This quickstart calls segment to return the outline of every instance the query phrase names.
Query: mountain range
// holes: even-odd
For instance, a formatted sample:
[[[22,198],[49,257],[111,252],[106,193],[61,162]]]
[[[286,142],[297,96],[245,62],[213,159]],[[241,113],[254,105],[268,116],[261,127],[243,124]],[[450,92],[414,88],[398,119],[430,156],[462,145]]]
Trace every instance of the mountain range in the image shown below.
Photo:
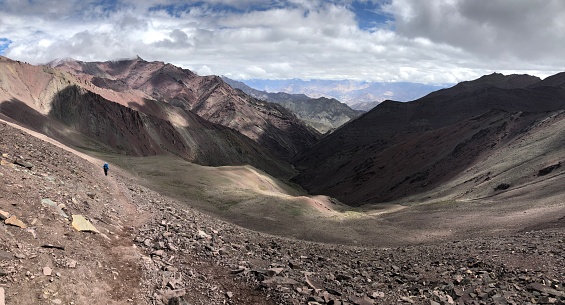
[[[368,111],[384,100],[393,99],[399,101],[411,101],[419,98],[431,92],[451,86],[450,84],[425,84],[405,82],[374,82],[347,80],[309,80],[293,79],[277,80],[249,79],[241,81],[254,89],[269,92],[279,92],[291,94],[303,94],[315,98],[324,97],[336,99],[346,104],[356,110]]]
[[[560,167],[565,151],[562,140],[565,136],[565,72],[542,80],[534,76],[492,74],[431,93],[410,103],[385,101],[369,112],[320,140],[313,147],[298,156],[292,161],[301,172],[294,180],[311,192],[327,194],[352,205],[386,202],[423,202],[429,200],[475,200],[543,186],[557,191],[558,186],[548,180],[544,173],[556,170],[550,177],[564,173]]]
[[[172,153],[188,161],[211,166],[245,164],[250,164],[276,175],[290,175],[292,169],[285,160],[314,143],[320,136],[318,132],[308,127],[283,107],[255,99],[229,86],[218,77],[201,77],[189,71],[160,62],[147,62],[141,59],[107,62],[88,63],[72,60],[54,62],[49,65],[36,66],[0,57],[0,115],[71,145],[89,149],[110,151],[137,156],[146,156]]]
[[[264,99],[275,99],[280,103],[293,96],[282,93],[275,96],[256,91],[257,98],[233,88],[217,76],[201,77],[188,70],[160,62],[148,62],[140,59],[105,62],[58,61],[42,67],[0,58],[0,116],[38,131],[71,145],[89,150],[106,151],[135,156],[173,154],[187,161],[212,166],[249,164],[284,180],[294,176],[292,181],[312,194],[329,195],[352,207],[388,203],[416,203],[441,200],[476,200],[480,198],[499,198],[540,186],[553,190],[557,186],[549,181],[562,173],[561,162],[565,153],[562,141],[565,135],[565,72],[541,80],[534,76],[493,74],[433,92],[412,102],[384,101],[370,111],[342,125],[324,136],[299,119],[303,112],[299,106],[286,106],[299,114]],[[327,99],[309,99],[305,96],[297,96],[319,113],[327,112],[340,102]]]
[[[348,105],[342,103],[335,99],[323,97],[315,98],[311,98],[303,94],[292,94],[281,92],[271,93],[254,89],[241,82],[230,79],[226,77],[221,77],[224,81],[234,88],[242,90],[245,93],[256,98],[279,104],[294,113],[303,121],[323,134],[333,130],[353,119],[361,115],[364,111],[351,109]]]

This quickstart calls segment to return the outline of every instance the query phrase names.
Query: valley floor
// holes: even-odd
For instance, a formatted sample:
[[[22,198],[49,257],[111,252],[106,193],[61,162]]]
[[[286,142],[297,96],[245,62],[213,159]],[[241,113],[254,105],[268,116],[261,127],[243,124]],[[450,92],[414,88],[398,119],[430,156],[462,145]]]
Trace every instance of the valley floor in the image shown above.
[[[0,304],[98,304],[423,304],[565,304],[565,256],[565,230],[558,205],[553,205],[553,220],[528,229],[526,219],[509,230],[482,232],[461,230],[456,234],[445,233],[457,226],[458,213],[467,210],[463,203],[450,214],[440,204],[369,216],[362,210],[349,210],[330,201],[313,208],[282,200],[281,195],[265,197],[285,203],[283,211],[289,215],[280,222],[264,222],[279,224],[273,233],[281,233],[284,228],[296,227],[303,231],[290,231],[297,237],[327,242],[313,242],[261,233],[218,219],[212,212],[227,220],[233,211],[243,215],[268,201],[254,201],[247,186],[240,186],[240,197],[247,205],[215,201],[226,197],[207,197],[223,188],[207,189],[212,185],[223,185],[217,180],[196,179],[202,185],[188,190],[184,199],[177,193],[157,192],[144,186],[143,176],[149,170],[140,165],[128,167],[126,161],[112,163],[108,178],[102,173],[102,160],[81,154],[53,141],[47,142],[0,121],[0,210],[16,217],[0,223]],[[417,217],[419,208],[436,214],[437,232],[445,232],[428,238],[414,234],[407,238],[402,236],[416,231],[418,224],[432,225]],[[306,197],[272,181],[253,180],[263,193],[286,191],[288,196],[313,203],[327,199]],[[348,236],[362,244],[371,239],[384,242],[376,246],[359,246],[330,243],[332,234],[359,220],[368,222],[338,236],[337,241],[348,242]],[[82,214],[99,232],[78,232],[71,223]],[[336,205],[335,211],[320,213],[328,218],[316,225],[307,215]],[[333,225],[337,226],[326,235],[318,234]],[[140,170],[137,177],[131,173],[132,168]],[[411,231],[401,227],[412,222]],[[314,233],[309,235],[308,228],[311,223]],[[171,185],[169,180],[156,188]],[[188,172],[195,175],[207,169]],[[158,168],[153,168],[155,177],[159,175]],[[379,235],[381,223],[386,229]],[[236,223],[249,218],[235,218]],[[215,202],[214,208],[205,206]]]

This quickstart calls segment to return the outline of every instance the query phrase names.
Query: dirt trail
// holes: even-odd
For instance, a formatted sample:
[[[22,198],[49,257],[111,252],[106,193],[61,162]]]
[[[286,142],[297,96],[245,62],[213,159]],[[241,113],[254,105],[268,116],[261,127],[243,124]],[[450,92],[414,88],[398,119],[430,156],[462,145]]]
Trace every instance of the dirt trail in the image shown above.
[[[106,177],[111,187],[111,192],[114,196],[114,199],[117,200],[117,205],[124,208],[126,213],[124,215],[130,216],[129,220],[136,223],[133,225],[139,225],[149,217],[146,215],[139,215],[135,205],[125,196],[114,175],[111,174]],[[82,158],[96,166],[99,166],[101,171],[104,161],[81,152],[67,146],[45,135],[14,123],[0,119],[0,121],[10,126],[29,134],[34,137],[63,149],[81,158]],[[111,169],[114,171],[117,169]],[[124,174],[122,171],[120,174]]]

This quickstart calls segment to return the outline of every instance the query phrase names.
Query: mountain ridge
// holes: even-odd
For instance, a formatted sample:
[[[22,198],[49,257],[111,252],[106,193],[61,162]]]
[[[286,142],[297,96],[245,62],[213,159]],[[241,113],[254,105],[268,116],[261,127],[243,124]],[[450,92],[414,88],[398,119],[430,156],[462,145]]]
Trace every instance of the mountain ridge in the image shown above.
[[[482,162],[500,150],[510,148],[521,149],[520,142],[526,130],[530,146],[542,139],[543,130],[531,127],[564,110],[565,90],[559,88],[535,87],[542,80],[527,76],[503,76],[495,74],[432,93],[418,100],[408,103],[385,101],[367,113],[319,141],[307,152],[296,157],[292,163],[302,172],[293,180],[312,193],[323,193],[337,198],[348,204],[359,205],[399,200],[403,198],[426,199],[426,195]],[[468,194],[452,194],[449,196],[472,197],[478,191],[469,186]],[[483,188],[481,192],[489,192],[484,183],[481,187],[477,181],[477,188]],[[542,165],[530,164],[534,168]],[[431,198],[439,198],[436,193]],[[508,161],[500,160],[501,164]],[[444,195],[450,192],[442,191]]]
[[[135,95],[138,101],[148,97],[190,111],[211,122],[234,129],[265,147],[280,158],[286,159],[311,145],[319,138],[319,134],[312,129],[307,127],[291,113],[282,107],[252,98],[232,88],[216,76],[209,76],[201,77],[191,71],[160,62],[147,62],[139,58],[132,60],[126,60],[111,62],[98,62],[88,63],[77,61],[65,61],[57,64],[55,68],[72,74],[91,82],[99,88]]]
[[[2,58],[0,62],[0,112],[3,116],[25,124],[31,128],[76,146],[94,145],[97,149],[110,150],[137,155],[149,155],[172,153],[190,161],[206,165],[221,165],[252,164],[277,176],[288,176],[292,171],[290,166],[263,148],[256,142],[230,128],[204,120],[190,111],[151,99],[148,95],[130,91],[120,92],[98,87],[89,82],[86,75],[76,76],[68,72],[47,66],[34,66]]]
[[[279,104],[292,112],[309,125],[323,134],[333,130],[339,127],[354,118],[358,117],[363,111],[354,110],[345,104],[340,102],[336,99],[323,97],[315,98],[311,98],[303,94],[291,94],[282,92],[272,93],[254,89],[241,82],[230,79],[226,77],[222,77],[229,85],[246,93],[256,98]]]

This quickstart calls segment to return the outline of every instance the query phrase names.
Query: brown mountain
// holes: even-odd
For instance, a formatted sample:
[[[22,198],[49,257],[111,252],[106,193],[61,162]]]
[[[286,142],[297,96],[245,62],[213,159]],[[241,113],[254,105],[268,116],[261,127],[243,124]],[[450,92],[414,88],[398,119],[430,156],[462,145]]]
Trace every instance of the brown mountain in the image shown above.
[[[214,76],[201,77],[188,70],[160,62],[149,62],[138,59],[107,62],[84,62],[72,60],[65,60],[50,64],[59,70],[65,71],[93,84],[100,89],[136,96],[137,100],[149,98],[157,101],[166,103],[194,113],[208,121],[234,129],[261,145],[280,158],[287,159],[309,147],[319,138],[319,134],[313,129],[306,126],[289,111],[278,105],[255,99],[229,86],[220,77]],[[102,94],[106,98],[112,101],[112,97]]]
[[[229,165],[250,164],[278,176],[285,176],[291,172],[290,167],[254,141],[234,130],[205,120],[188,110],[154,100],[149,95],[141,96],[140,91],[123,88],[121,92],[95,86],[82,75],[76,76],[61,70],[47,66],[34,66],[0,57],[0,116],[28,127],[71,145],[88,149],[113,151],[135,156],[145,156],[172,153],[186,160],[205,165]]]
[[[226,77],[221,77],[224,81],[234,88],[242,90],[245,93],[256,98],[279,104],[289,110],[311,127],[324,134],[337,128],[354,118],[358,117],[366,111],[354,110],[347,105],[335,99],[322,97],[318,98],[311,98],[303,94],[291,94],[282,92],[272,93],[254,89],[241,82],[230,79]]]
[[[346,203],[356,205],[402,200],[425,200],[437,198],[474,198],[493,195],[504,189],[512,189],[537,181],[539,170],[558,163],[565,158],[565,148],[557,135],[563,135],[565,100],[565,90],[558,85],[563,84],[551,77],[543,81],[527,75],[509,75],[493,74],[432,93],[416,101],[405,103],[386,101],[361,117],[345,125],[319,142],[310,150],[297,157],[294,163],[303,172],[294,179],[312,193],[321,193],[336,197]],[[549,138],[548,133],[557,136]]]

